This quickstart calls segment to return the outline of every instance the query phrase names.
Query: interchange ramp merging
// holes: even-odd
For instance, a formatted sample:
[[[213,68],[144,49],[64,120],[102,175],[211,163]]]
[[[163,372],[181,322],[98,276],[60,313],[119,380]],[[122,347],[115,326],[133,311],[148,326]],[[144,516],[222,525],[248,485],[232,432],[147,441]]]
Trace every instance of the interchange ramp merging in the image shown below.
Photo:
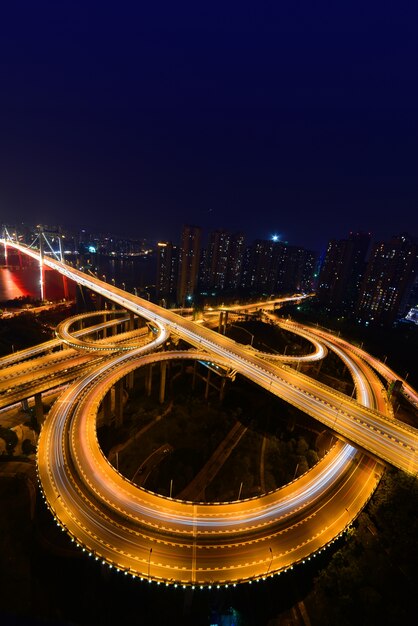
[[[338,442],[320,462],[296,481],[260,498],[230,503],[192,503],[162,497],[132,485],[110,465],[98,446],[95,423],[101,401],[110,385],[140,365],[170,358],[200,358],[233,367],[240,374],[320,420],[324,424],[385,460],[413,472],[416,465],[416,430],[393,419],[389,406],[385,404],[379,379],[359,356],[327,339],[329,349],[339,350],[355,381],[357,400],[352,399],[281,363],[270,363],[232,341],[179,316],[58,262],[44,259],[51,267],[105,296],[126,309],[146,318],[189,342],[196,349],[183,354],[166,353],[143,356],[136,350],[112,357],[69,387],[57,402],[42,430],[38,451],[38,470],[45,497],[59,524],[94,558],[131,575],[167,584],[200,585],[227,584],[262,578],[288,569],[324,548],[349,525],[367,501],[379,481],[383,469],[380,463],[345,443]]]
[[[297,562],[322,549],[348,526],[370,496],[380,478],[383,466],[341,441],[311,470],[291,484],[258,498],[228,503],[207,504],[181,501],[161,496],[138,487],[119,474],[105,458],[97,441],[96,418],[102,400],[112,384],[139,366],[171,359],[204,359],[207,353],[194,351],[153,353],[139,358],[133,353],[117,356],[94,372],[73,384],[57,402],[43,428],[38,450],[38,465],[41,482],[48,503],[59,523],[93,557],[134,576],[168,584],[200,585],[227,584],[255,579],[291,568]],[[366,387],[362,393],[365,402],[373,402]],[[225,360],[215,359],[219,364],[225,366]]]
[[[313,381],[302,374],[282,365],[279,376],[277,366],[271,365],[261,358],[251,354],[244,348],[235,342],[157,305],[84,273],[64,263],[45,257],[42,262],[49,267],[102,295],[124,308],[163,326],[198,348],[228,360],[231,365],[251,380],[302,410],[351,441],[406,472],[413,474],[418,473],[418,431],[396,420],[391,420],[378,411],[363,406],[352,399],[348,398],[326,386]],[[38,254],[33,250],[13,241],[7,241],[7,245],[11,246],[39,260]]]

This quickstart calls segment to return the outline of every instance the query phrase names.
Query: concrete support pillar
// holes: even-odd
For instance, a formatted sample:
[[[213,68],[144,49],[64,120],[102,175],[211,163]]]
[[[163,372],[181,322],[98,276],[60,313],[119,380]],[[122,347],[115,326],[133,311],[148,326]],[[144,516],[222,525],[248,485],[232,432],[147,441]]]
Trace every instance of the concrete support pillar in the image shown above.
[[[28,412],[29,410],[29,408],[28,399],[26,398],[21,401],[21,406],[23,411]]]
[[[103,409],[103,421],[106,425],[110,423],[111,413],[111,407],[112,403],[111,398],[111,390],[109,390],[103,399],[102,407]]]
[[[208,368],[207,380],[206,378],[205,396],[205,400],[208,400],[210,384],[210,376],[211,372]]]
[[[160,385],[159,400],[160,404],[164,403],[165,399],[166,376],[167,367],[167,363],[163,361],[162,361],[160,365],[161,365],[161,372]]]
[[[121,426],[123,422],[123,380],[119,380],[115,385],[115,423],[116,427]]]
[[[224,375],[221,379],[220,389],[219,396],[220,403],[222,403],[224,398],[226,381],[227,380],[225,376]]]
[[[223,311],[220,311],[219,317],[218,330],[219,333],[222,333],[223,319]]]
[[[197,361],[194,361],[193,373],[192,384],[192,390],[195,390],[196,383],[197,367],[198,364]]]
[[[117,334],[117,326],[115,323],[113,326],[112,324],[111,331],[111,335],[114,336]],[[115,319],[114,316],[113,317],[112,315],[113,319]]]
[[[228,311],[225,311],[224,314],[223,326],[222,333],[223,334],[225,335],[228,321]]]
[[[148,397],[151,395],[152,389],[152,383],[153,363],[149,364],[148,369],[146,375],[146,379],[145,383],[146,389],[146,393]]]
[[[316,366],[316,365],[315,361],[314,363],[303,361],[299,361],[298,367],[298,371],[309,374],[310,372],[315,370]]]
[[[128,330],[133,331],[135,328],[135,320],[134,313],[130,312],[129,312],[129,323]]]
[[[37,393],[34,397],[35,401],[35,417],[38,424],[40,425],[43,423],[44,419],[44,415],[42,401],[42,395],[41,393]]]
[[[107,330],[109,330],[105,327],[103,330],[103,335],[102,333],[103,338],[106,338],[107,336]],[[103,318],[103,322],[106,323],[108,321],[108,317],[107,314],[104,314]]]
[[[134,385],[134,373],[133,371],[126,375],[126,385],[127,389],[132,389]]]

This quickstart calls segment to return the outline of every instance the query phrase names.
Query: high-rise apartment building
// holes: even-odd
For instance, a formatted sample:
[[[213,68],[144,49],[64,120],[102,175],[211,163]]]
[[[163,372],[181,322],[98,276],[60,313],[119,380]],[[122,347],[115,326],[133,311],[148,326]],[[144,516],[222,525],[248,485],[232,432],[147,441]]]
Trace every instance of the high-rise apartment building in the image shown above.
[[[408,299],[416,275],[418,262],[418,245],[407,235],[402,234],[394,237],[388,242],[381,242],[374,245],[360,290],[356,313],[359,321],[369,324],[376,324],[384,326],[390,326],[400,316],[405,313]]]
[[[288,293],[296,291],[311,291],[315,266],[315,254],[303,248],[292,246],[282,242],[270,240],[256,240],[251,248],[246,249],[242,266],[241,286],[248,291],[259,294]]]
[[[210,234],[204,261],[201,279],[202,286],[209,289],[213,289],[217,291],[224,290],[235,290],[238,286],[241,272],[244,248],[244,237],[240,234],[232,234],[218,229]]]
[[[235,234],[231,236],[229,250],[229,256],[226,277],[226,290],[236,291],[239,288],[243,266],[245,247],[245,239],[243,234]]]
[[[364,271],[366,255],[370,244],[370,233],[350,233],[348,239],[338,240],[331,240],[328,245],[326,253],[319,277],[317,294],[320,301],[331,309],[344,309],[346,313],[353,313],[359,287]]]
[[[239,282],[239,287],[245,291],[249,291],[251,279],[252,269],[252,246],[246,246],[244,250],[243,255],[241,274]]]
[[[238,291],[253,295],[266,295],[301,291],[308,292],[312,291],[316,260],[314,253],[306,249],[271,240],[256,240],[252,246],[245,247],[244,236],[239,233],[230,233],[223,230],[214,231],[209,236],[207,247],[201,251],[201,229],[194,226],[184,226],[181,243],[178,249],[169,242],[159,242],[157,246],[157,278],[156,293],[157,299],[173,300],[172,295],[176,290],[176,302],[183,307],[191,304],[198,284],[202,294],[218,295],[223,293],[235,296]],[[177,275],[177,288],[174,279]],[[175,269],[178,262],[178,274]]]
[[[179,252],[178,247],[169,242],[157,242],[157,269],[156,292],[156,297],[158,301],[165,300],[166,304],[175,300],[177,287],[178,272]]]
[[[242,279],[242,287],[253,292],[268,294],[274,293],[276,285],[278,266],[284,244],[271,240],[256,240],[250,250],[246,251],[245,268]]]
[[[275,292],[280,293],[303,292],[308,293],[313,290],[313,284],[316,261],[316,256],[314,252],[300,247],[294,246],[284,245],[281,251],[281,256],[279,260],[277,270]]]
[[[184,307],[189,302],[191,302],[197,286],[199,271],[201,234],[201,229],[194,226],[183,226],[179,260],[179,267],[177,291],[177,303]]]
[[[221,290],[225,289],[226,277],[228,263],[230,239],[230,234],[224,231],[218,230],[210,233],[203,266],[203,274],[201,278],[202,286],[209,289]]]

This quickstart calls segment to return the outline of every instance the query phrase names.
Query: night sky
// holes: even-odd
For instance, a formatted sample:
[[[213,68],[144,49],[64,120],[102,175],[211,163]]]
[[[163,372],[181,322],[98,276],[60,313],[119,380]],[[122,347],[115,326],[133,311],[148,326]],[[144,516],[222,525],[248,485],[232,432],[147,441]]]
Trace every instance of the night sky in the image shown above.
[[[178,240],[183,223],[244,232],[250,238],[267,238],[276,233],[289,242],[320,250],[331,237],[345,237],[350,230],[371,231],[376,240],[404,230],[418,236],[418,6],[416,2],[314,2],[310,1],[266,2],[92,2],[15,0],[1,6],[0,27],[0,223],[21,221],[74,225],[136,237]]]

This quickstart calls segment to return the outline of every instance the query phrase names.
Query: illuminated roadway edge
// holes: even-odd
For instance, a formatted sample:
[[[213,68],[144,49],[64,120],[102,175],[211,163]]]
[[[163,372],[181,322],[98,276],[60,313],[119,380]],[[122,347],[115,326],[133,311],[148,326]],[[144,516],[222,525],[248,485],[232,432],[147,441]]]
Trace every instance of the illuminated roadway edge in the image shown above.
[[[134,345],[131,343],[124,345],[120,343],[103,343],[96,341],[90,341],[82,340],[70,332],[70,328],[77,322],[82,322],[87,319],[100,316],[121,317],[119,320],[111,320],[109,321],[123,323],[129,320],[124,311],[120,310],[100,310],[89,313],[79,314],[66,319],[58,325],[55,331],[57,338],[72,348],[86,350],[107,352],[122,351],[130,351],[136,347],[140,347],[140,344]],[[141,335],[147,330],[142,328],[131,332],[132,338],[136,338]]]
[[[208,356],[200,351],[154,353],[141,358],[133,353],[116,357],[98,370],[73,384],[56,402],[42,430],[38,448],[38,469],[45,496],[59,524],[90,554],[119,569],[134,575],[159,581],[193,585],[226,584],[262,577],[288,568],[321,549],[343,531],[365,504],[380,479],[382,467],[347,444],[337,443],[317,465],[296,481],[260,498],[228,503],[197,504],[162,497],[137,487],[124,478],[108,462],[98,445],[96,431],[96,415],[102,398],[116,381],[140,365],[171,359],[203,359]],[[365,384],[363,394],[366,401],[372,394]],[[215,359],[220,365],[226,365],[225,360]]]
[[[362,507],[373,490],[380,475],[381,468],[374,462],[361,455],[357,455],[357,463],[348,463],[349,458],[354,457],[355,451],[349,446],[338,443],[326,458],[331,467],[333,461],[329,457],[333,454],[341,454],[341,450],[351,451],[340,466],[345,468],[343,474],[351,478],[346,480],[343,485],[338,487],[338,498],[329,499],[335,508],[336,500],[340,503],[332,515],[328,505],[324,501],[323,484],[320,491],[321,480],[314,476],[320,471],[321,462],[303,477],[290,486],[292,494],[297,494],[304,480],[313,479],[312,486],[318,481],[318,485],[314,488],[317,494],[321,492],[320,508],[306,517],[307,511],[304,509],[303,518],[293,523],[291,527],[293,529],[308,525],[309,519],[315,518],[315,526],[318,531],[318,516],[322,514],[325,525],[321,532],[313,533],[308,541],[304,533],[304,540],[284,551],[286,541],[283,541],[283,532],[287,538],[290,534],[288,525],[284,530],[276,529],[272,535],[271,523],[264,521],[260,530],[259,522],[266,513],[260,514],[260,505],[262,500],[248,501],[227,505],[195,505],[188,503],[177,503],[180,507],[192,507],[192,513],[185,514],[192,529],[192,545],[185,543],[180,545],[165,537],[164,533],[169,535],[174,532],[174,528],[162,529],[157,530],[157,537],[148,531],[148,536],[140,534],[146,545],[138,546],[135,540],[134,544],[139,551],[144,553],[141,558],[140,554],[130,555],[108,543],[111,554],[104,554],[103,543],[99,540],[99,550],[95,550],[91,543],[92,536],[88,535],[87,541],[80,538],[79,534],[75,534],[76,538],[80,541],[91,551],[96,554],[96,558],[102,558],[111,564],[119,565],[126,572],[130,571],[138,575],[142,574],[149,579],[172,581],[176,580],[190,584],[194,583],[207,584],[215,580],[219,582],[236,580],[240,581],[272,573],[284,569],[319,549],[328,542],[346,526]],[[197,510],[201,507],[205,508],[207,518],[208,506],[215,506],[213,517],[216,521],[213,526],[223,528],[222,518],[224,507],[234,507],[238,509],[237,521],[227,524],[228,531],[219,530],[216,534],[223,534],[228,533],[226,543],[221,543],[217,536],[214,543],[201,545],[200,538],[203,534],[213,536],[213,527],[210,531],[201,529],[202,524],[197,522],[198,516]],[[159,563],[156,551],[156,545],[174,546],[174,563],[167,573],[176,574],[171,576],[166,574],[170,567],[166,559],[167,555],[163,556],[164,564]],[[52,509],[59,517],[71,535],[73,531],[64,524],[65,515],[59,515],[58,509],[61,505],[62,494],[58,493],[49,502]],[[274,501],[284,502],[289,500],[286,494],[289,485],[274,493]],[[211,555],[210,561],[212,565],[208,567],[202,567],[201,550],[209,551]],[[126,307],[126,297],[115,299],[115,291],[120,292],[119,290],[109,291],[113,299]],[[251,516],[249,502],[255,502],[258,513],[255,518]],[[71,269],[69,276],[74,278],[73,273],[81,274],[84,284],[93,288],[90,280],[84,280],[84,275]],[[192,564],[180,565],[182,559],[179,553],[180,547],[186,551],[185,560]],[[270,509],[275,510],[276,519],[273,521],[276,525],[283,516],[279,513],[279,521],[277,517],[280,506],[277,510],[276,503]],[[177,501],[170,500],[168,519],[172,519],[172,503]],[[45,260],[53,269],[58,269],[56,262]],[[313,503],[305,498],[309,489],[304,493],[305,499],[303,508]],[[213,553],[216,548],[221,548],[221,554],[214,558]],[[129,564],[120,561],[122,556],[122,561],[132,558],[134,562]],[[359,471],[363,474],[360,480],[354,477]],[[252,560],[243,563],[246,553],[249,559],[252,554]],[[292,505],[297,508],[303,504],[302,500]],[[137,531],[130,528],[131,540]],[[240,537],[231,541],[231,532]],[[67,273],[67,268],[62,265],[61,273]],[[163,571],[160,577],[157,571],[160,567]],[[349,490],[343,497],[344,486]],[[153,507],[151,519],[155,518],[155,512]],[[324,529],[330,532],[328,540]],[[156,523],[151,521],[150,528],[154,527]],[[191,358],[189,353],[182,358]],[[207,355],[203,354],[198,357],[202,359]],[[153,493],[152,497],[162,499]],[[102,293],[107,293],[107,289],[103,289]],[[158,355],[161,358],[168,358],[163,355]],[[263,498],[271,497],[270,493]],[[22,251],[26,252],[26,248],[22,247]],[[350,479],[353,483],[348,487]],[[116,555],[120,555],[118,559],[114,559]],[[124,296],[131,295],[121,292]],[[297,512],[293,509],[292,516]],[[235,531],[230,530],[235,525]],[[108,285],[97,281],[101,285]],[[229,554],[232,548],[233,555]],[[133,359],[130,355],[126,358]],[[157,355],[152,355],[153,360]],[[255,525],[254,520],[259,520]],[[230,358],[227,362],[230,366]],[[348,497],[351,491],[352,497]],[[344,512],[341,511],[344,504]],[[213,567],[215,561],[217,567]],[[138,365],[134,364],[132,369]],[[189,554],[191,549],[193,555]],[[136,307],[134,312],[138,312]],[[140,314],[144,314],[141,309]],[[108,519],[106,514],[104,519]],[[258,546],[254,551],[254,546]]]
[[[236,342],[184,318],[173,312],[119,289],[58,261],[44,257],[43,263],[80,284],[100,293],[122,307],[155,323],[178,335],[197,348],[207,350],[212,354],[228,360],[229,365],[254,382],[300,409],[335,431],[351,442],[360,446],[374,455],[411,474],[418,473],[418,430],[386,415],[382,411],[367,407],[327,386],[306,376],[283,364],[279,365],[268,362]],[[11,246],[40,261],[37,252],[11,240],[0,239],[0,243]]]
[[[268,554],[275,544],[272,533],[281,538],[285,532],[289,548],[284,559],[282,555],[271,556],[270,573],[278,570],[278,557],[281,556],[282,568],[291,567],[295,558],[291,542],[295,542],[301,553],[312,550],[312,538],[316,548],[321,547],[326,536],[333,538],[336,531],[335,524],[312,537],[312,523],[318,525],[318,512],[312,507],[320,507],[324,516],[327,512],[324,503],[335,489],[340,497],[342,493],[341,481],[346,480],[346,465],[353,458],[354,450],[349,446],[338,446],[317,471],[308,475],[304,480],[295,482],[289,494],[285,488],[262,499],[239,503],[239,509],[225,514],[225,506],[215,505],[215,513],[210,513],[209,505],[199,506],[200,512],[190,503],[175,503],[182,511],[176,513],[173,509],[173,501],[162,499],[165,506],[161,506],[161,498],[132,486],[106,462],[97,443],[95,424],[95,414],[103,396],[114,382],[139,364],[128,362],[112,374],[111,378],[101,379],[104,372],[97,372],[95,378],[101,380],[101,386],[85,397],[76,410],[78,421],[84,415],[87,434],[75,421],[71,428],[72,457],[76,462],[78,473],[72,486],[70,481],[65,488],[61,485],[59,492],[69,494],[80,476],[88,487],[87,499],[92,493],[103,502],[112,503],[114,519],[109,530],[119,536],[117,543],[125,548],[125,554],[121,554],[120,549],[109,557],[103,546],[88,540],[85,549],[120,569],[148,577],[148,564],[145,558],[145,569],[138,569],[138,562],[126,562],[126,546],[132,545],[132,534],[136,532],[146,533],[150,542],[159,528],[156,544],[167,544],[171,547],[164,550],[164,558],[167,563],[167,555],[173,552],[171,559],[178,563],[180,553],[189,551],[189,555],[184,557],[186,564],[190,557],[191,542],[198,541],[206,547],[204,556],[220,564],[221,575],[225,575],[222,558],[238,542],[238,552],[241,556],[241,547],[256,542],[256,555],[268,536],[270,544]],[[195,546],[195,565],[191,572],[192,580],[179,579],[182,584],[213,584],[213,566],[202,566],[205,560],[199,556],[200,545]],[[344,497],[344,502],[354,512],[359,504],[361,509],[364,499],[375,485],[380,473],[373,474],[373,466],[369,465],[369,481],[365,491],[356,494],[356,502]],[[206,359],[206,353],[194,353],[186,352],[181,354],[176,353],[154,354],[141,360],[141,364],[168,359],[189,358]],[[80,534],[80,517],[79,510],[83,508],[83,502],[73,503],[76,527],[69,532],[79,540]],[[67,529],[72,528],[67,505],[66,511],[55,512]],[[196,569],[210,571],[211,578],[208,582],[196,576]],[[338,521],[345,525],[351,517],[346,506]],[[101,535],[110,513],[105,511],[106,520],[98,519],[98,530]],[[63,504],[56,489],[48,500]],[[136,545],[136,557],[146,549],[150,557],[150,548]],[[62,458],[53,465],[66,468],[68,463]],[[62,398],[66,416],[69,403],[68,398]],[[49,441],[56,442],[61,440],[56,431]],[[100,459],[96,466],[91,464],[93,458]],[[166,581],[166,571],[158,581]],[[175,533],[180,534],[180,539],[172,540]],[[91,511],[88,527],[92,531]],[[81,393],[76,385],[75,398]],[[61,439],[64,445],[68,436],[63,435]],[[65,449],[59,442],[56,450]],[[86,444],[85,454],[82,454],[84,440]],[[254,560],[250,565],[254,573]],[[359,480],[353,474],[349,478]],[[248,539],[255,532],[255,538]],[[223,579],[217,578],[218,584]],[[92,382],[88,376],[87,383]],[[168,579],[173,580],[173,574]],[[97,480],[101,473],[101,480]]]
[[[45,352],[51,351],[64,343],[60,339],[56,338],[31,347],[22,349],[0,358],[0,368],[3,368],[37,356]],[[76,337],[76,338],[91,334],[100,330],[111,328],[113,325],[128,321],[130,316],[126,316],[118,319],[114,319],[107,322],[103,322],[74,332],[71,335],[72,338]]]

